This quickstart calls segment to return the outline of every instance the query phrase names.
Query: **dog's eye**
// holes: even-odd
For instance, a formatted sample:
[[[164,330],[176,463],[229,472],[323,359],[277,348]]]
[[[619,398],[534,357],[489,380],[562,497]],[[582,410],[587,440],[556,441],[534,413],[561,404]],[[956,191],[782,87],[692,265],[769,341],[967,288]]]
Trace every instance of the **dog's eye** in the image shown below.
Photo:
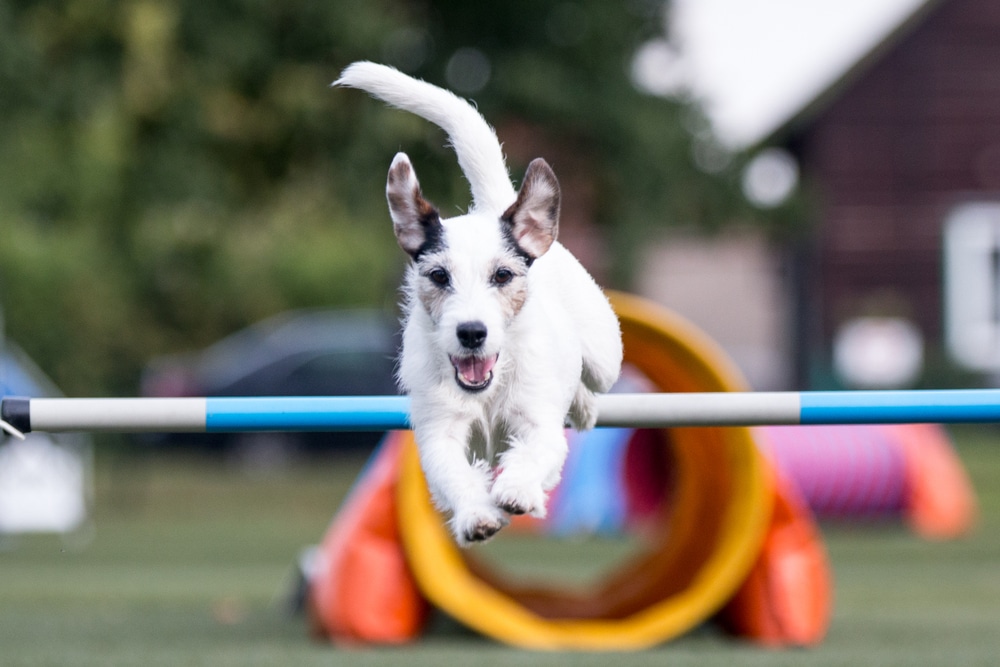
[[[508,283],[513,279],[514,275],[510,269],[504,268],[500,268],[495,271],[491,281],[496,285],[503,285]]]
[[[428,278],[436,285],[440,287],[447,287],[450,282],[450,277],[447,271],[441,268],[435,268],[427,274]]]

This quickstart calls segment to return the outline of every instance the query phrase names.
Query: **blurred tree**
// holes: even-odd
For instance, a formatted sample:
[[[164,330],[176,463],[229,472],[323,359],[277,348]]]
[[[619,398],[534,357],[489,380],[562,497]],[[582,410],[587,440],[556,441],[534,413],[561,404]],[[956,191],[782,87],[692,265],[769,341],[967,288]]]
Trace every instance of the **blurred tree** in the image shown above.
[[[280,309],[321,305],[392,304],[403,261],[391,235],[383,196],[383,172],[396,149],[411,152],[426,189],[443,210],[468,204],[467,190],[440,132],[421,120],[328,86],[343,66],[356,59],[384,61],[472,98],[504,137],[515,177],[534,153],[547,157],[585,205],[580,216],[612,244],[610,277],[620,286],[628,283],[631,252],[653,226],[678,222],[719,224],[740,207],[728,173],[705,175],[692,162],[691,108],[642,94],[629,81],[630,57],[643,41],[662,32],[662,0],[479,3],[366,0],[258,2],[251,0],[10,0],[0,5],[0,282],[9,335],[35,356],[70,394],[132,393],[143,361],[158,352],[199,346]]]
[[[238,327],[282,309],[299,306],[379,304],[392,298],[400,264],[387,225],[380,171],[397,142],[422,131],[387,115],[352,123],[327,87],[344,63],[373,53],[384,35],[407,24],[409,10],[399,2],[358,0],[334,3],[170,0],[74,0],[1,3],[0,17],[0,278],[9,334],[35,355],[69,393],[134,392],[138,369],[147,357],[164,350],[203,345]]]
[[[747,212],[735,183],[738,164],[727,156],[708,173],[697,164],[695,150],[715,147],[699,108],[643,93],[632,80],[633,59],[638,49],[650,39],[664,39],[665,0],[585,0],[546,2],[515,0],[503,3],[474,3],[446,0],[424,9],[422,33],[407,32],[407,43],[425,44],[422,50],[403,48],[393,64],[474,99],[481,112],[497,127],[516,179],[532,157],[548,158],[564,185],[564,242],[573,247],[573,234],[593,234],[610,246],[601,257],[586,257],[606,282],[627,289],[636,266],[634,252],[648,242],[654,229],[672,223],[715,228]],[[603,271],[602,259],[610,265]]]

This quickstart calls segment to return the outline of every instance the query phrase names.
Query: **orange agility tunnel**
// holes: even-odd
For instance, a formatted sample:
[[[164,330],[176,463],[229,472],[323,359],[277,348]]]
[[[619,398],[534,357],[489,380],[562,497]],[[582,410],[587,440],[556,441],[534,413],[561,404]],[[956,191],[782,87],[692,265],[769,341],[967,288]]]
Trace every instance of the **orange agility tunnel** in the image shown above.
[[[760,453],[752,429],[740,427],[691,427],[651,430],[650,435],[670,465],[670,497],[645,525],[642,546],[596,581],[584,587],[562,587],[497,570],[477,547],[465,550],[456,547],[428,494],[411,431],[397,431],[387,436],[333,520],[323,540],[309,587],[309,609],[315,631],[334,640],[362,643],[398,643],[419,639],[430,611],[436,609],[485,636],[517,647],[556,650],[635,650],[663,643],[711,620],[735,635],[772,645],[810,645],[822,640],[829,622],[831,601],[830,573],[823,545],[808,507]],[[644,377],[652,390],[663,392],[717,392],[746,390],[745,382],[721,350],[700,331],[665,309],[630,295],[609,295],[621,322],[626,364]]]

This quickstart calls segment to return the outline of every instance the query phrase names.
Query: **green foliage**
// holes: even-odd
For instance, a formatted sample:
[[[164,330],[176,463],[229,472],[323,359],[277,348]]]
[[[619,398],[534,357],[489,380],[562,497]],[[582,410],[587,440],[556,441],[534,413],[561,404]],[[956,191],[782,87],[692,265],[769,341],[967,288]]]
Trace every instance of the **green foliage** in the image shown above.
[[[372,153],[368,134],[404,138],[415,133],[392,118],[373,118],[364,129],[351,125],[328,86],[344,63],[368,54],[371,44],[406,20],[404,8],[393,2],[282,3],[82,0],[71,2],[25,2],[0,4],[0,91],[0,274],[8,334],[22,343],[69,393],[134,392],[136,374],[146,358],[161,351],[205,344],[232,330],[279,310],[297,306],[390,304],[401,264],[389,230],[380,180],[388,152]]]
[[[22,344],[69,394],[133,393],[139,368],[152,354],[204,345],[237,328],[285,308],[324,305],[377,305],[390,308],[404,261],[392,238],[383,195],[384,172],[394,152],[406,149],[418,164],[423,185],[445,212],[468,205],[468,192],[440,131],[420,119],[384,108],[359,94],[327,88],[343,66],[359,58],[387,62],[444,86],[458,50],[473,48],[489,62],[487,82],[471,96],[494,124],[525,122],[589,167],[595,220],[612,246],[613,276],[620,287],[629,282],[632,252],[657,225],[676,223],[719,224],[740,207],[728,174],[706,176],[691,164],[691,137],[682,125],[698,115],[692,110],[638,93],[628,80],[629,61],[639,43],[661,31],[661,0],[478,3],[339,0],[335,2],[224,0],[12,0],[0,5],[0,282],[8,335]]]

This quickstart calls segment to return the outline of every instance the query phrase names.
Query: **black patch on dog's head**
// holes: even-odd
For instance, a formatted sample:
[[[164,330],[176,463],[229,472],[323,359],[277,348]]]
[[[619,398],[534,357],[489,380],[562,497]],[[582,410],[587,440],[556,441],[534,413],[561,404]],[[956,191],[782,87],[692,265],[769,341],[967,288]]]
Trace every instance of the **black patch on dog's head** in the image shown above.
[[[535,259],[534,257],[521,247],[514,236],[512,226],[509,220],[502,219],[502,223],[500,226],[502,235],[505,243],[509,250],[516,256],[520,258],[525,262],[526,266],[531,267]]]
[[[419,261],[422,256],[444,250],[448,247],[445,240],[444,229],[440,221],[440,217],[436,209],[430,207],[430,210],[424,213],[419,216],[419,224],[424,232],[424,240],[411,255],[414,261]]]

